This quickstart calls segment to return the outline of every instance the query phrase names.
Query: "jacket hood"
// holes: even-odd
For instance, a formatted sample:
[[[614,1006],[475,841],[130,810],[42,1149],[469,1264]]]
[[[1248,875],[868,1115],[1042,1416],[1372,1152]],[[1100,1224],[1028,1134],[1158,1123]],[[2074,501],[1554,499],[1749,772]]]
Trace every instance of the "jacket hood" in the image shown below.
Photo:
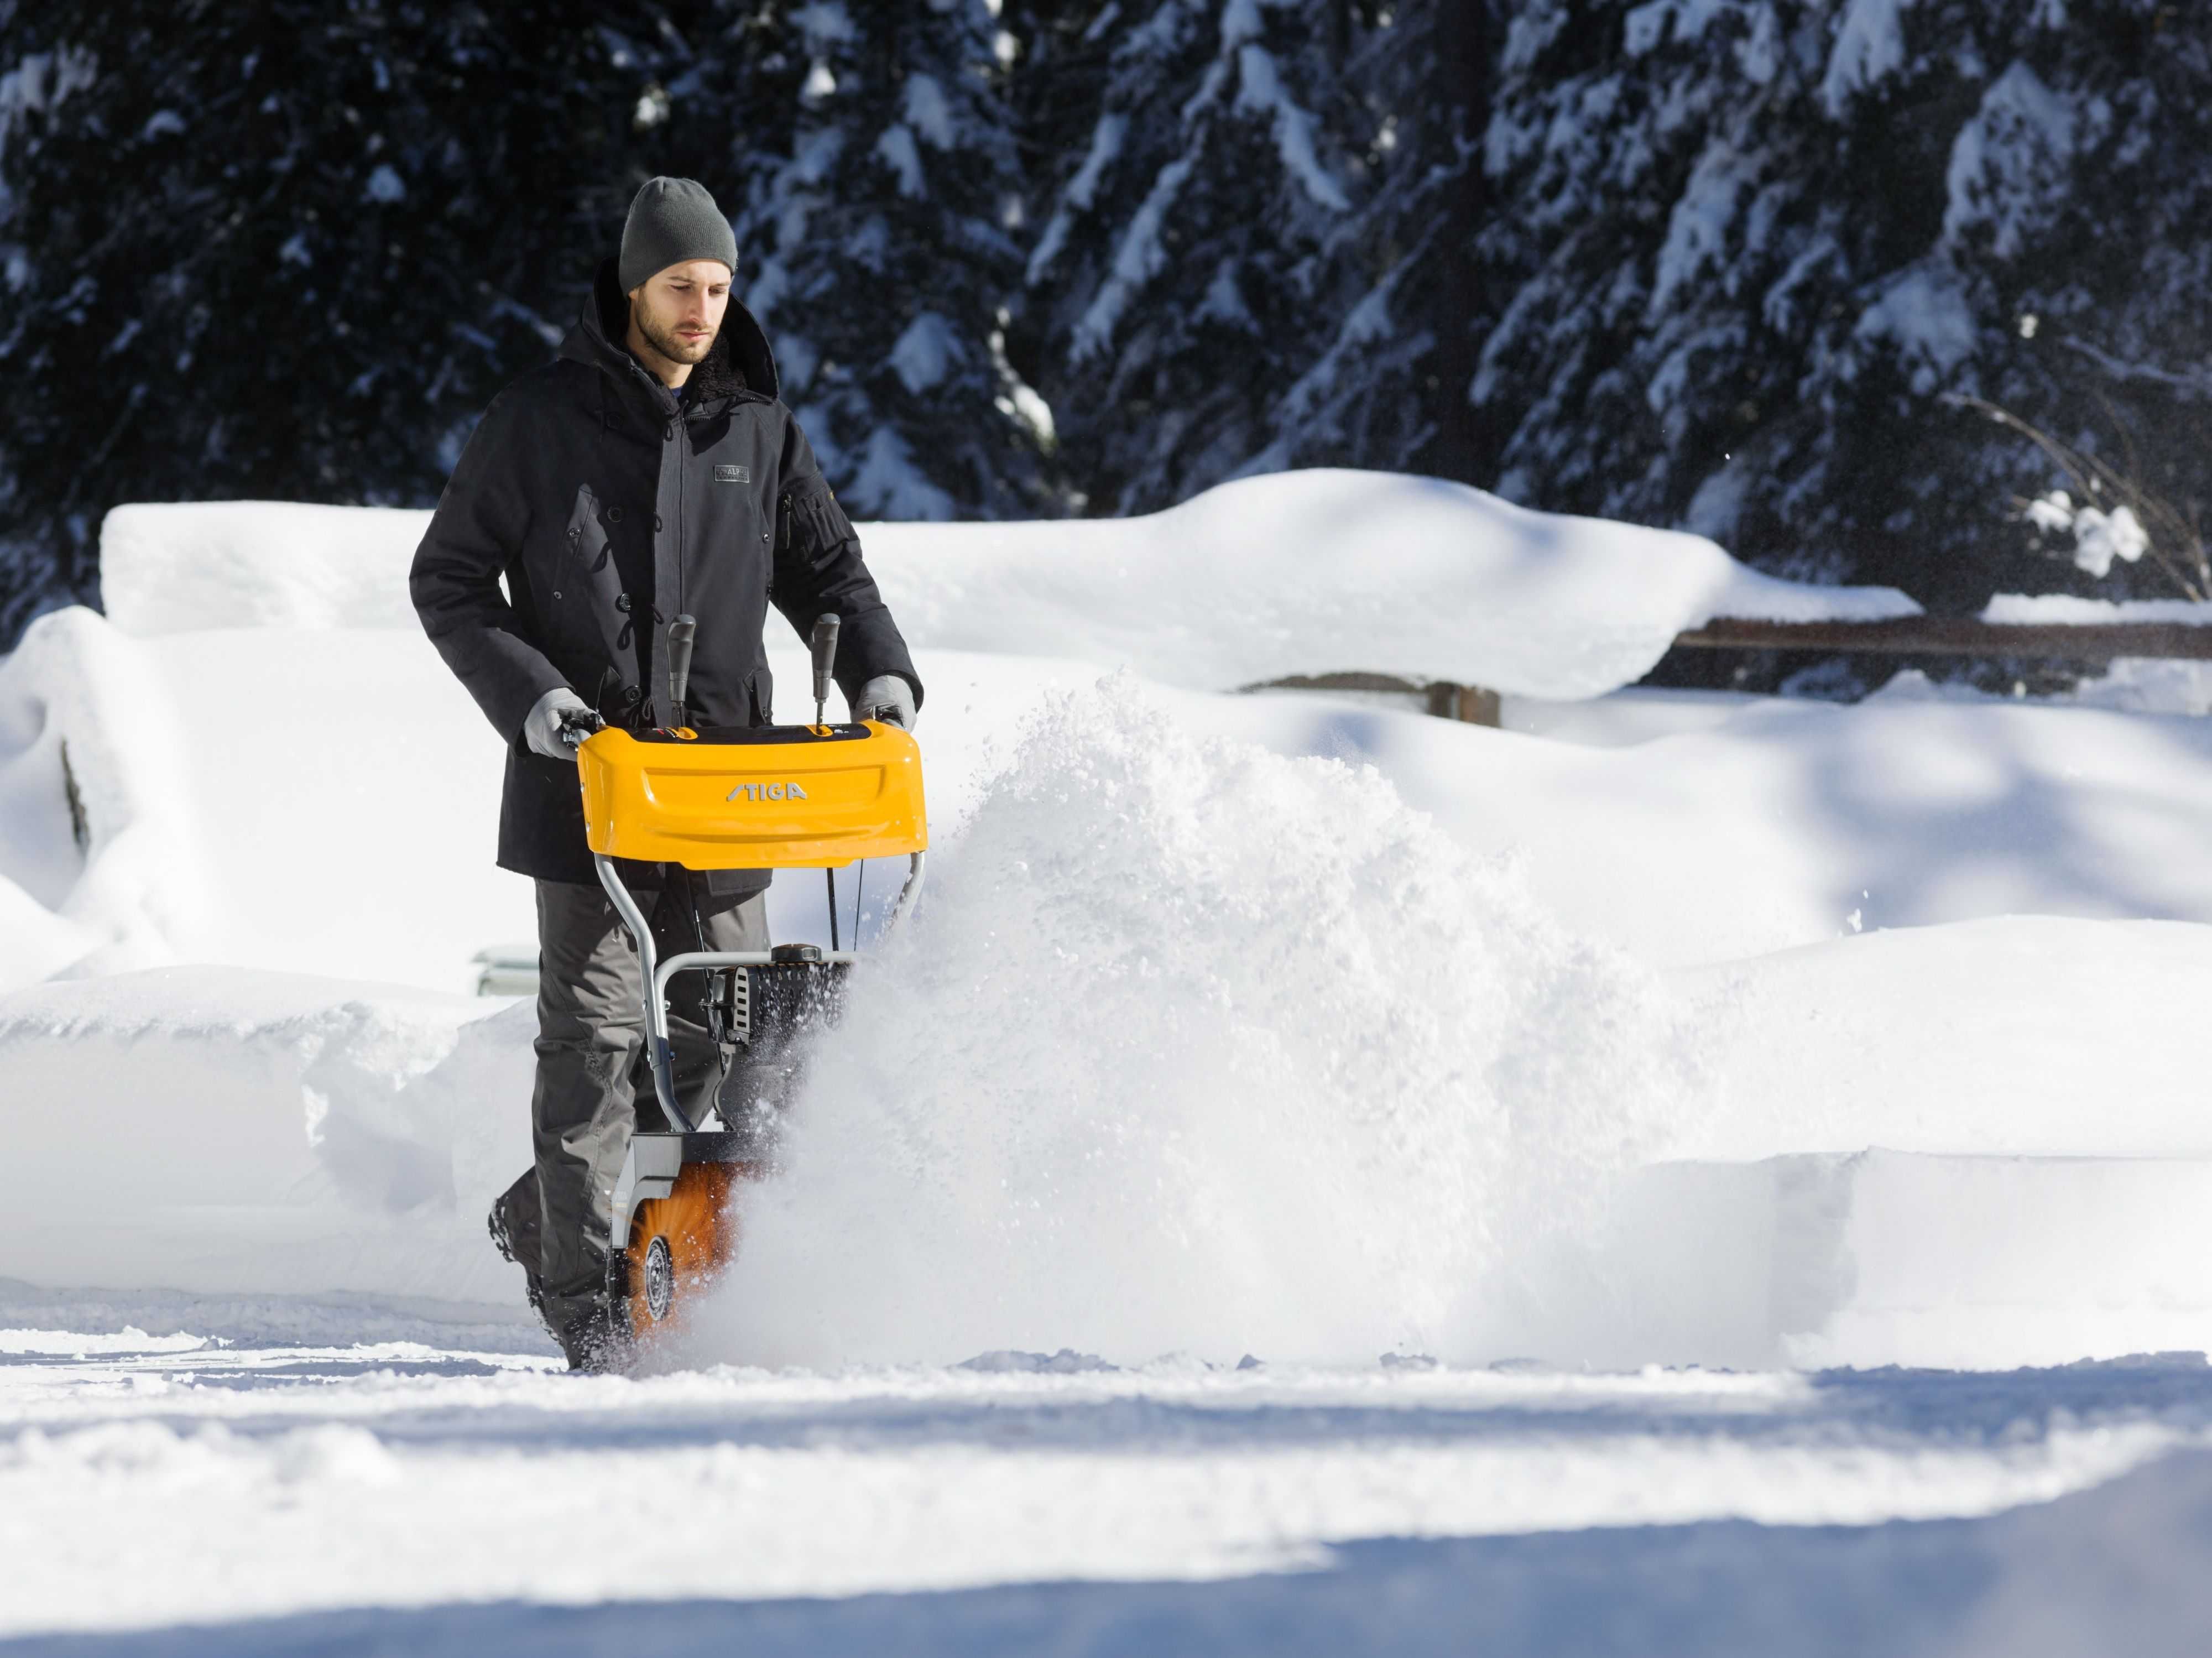
[[[732,295],[718,336],[707,357],[693,370],[690,382],[699,400],[751,390],[772,400],[779,395],[779,377],[764,331],[751,313]],[[592,291],[561,349],[561,357],[595,365],[619,376],[625,375],[635,362],[624,344],[629,324],[628,299],[619,284],[617,260],[609,258],[599,265]]]

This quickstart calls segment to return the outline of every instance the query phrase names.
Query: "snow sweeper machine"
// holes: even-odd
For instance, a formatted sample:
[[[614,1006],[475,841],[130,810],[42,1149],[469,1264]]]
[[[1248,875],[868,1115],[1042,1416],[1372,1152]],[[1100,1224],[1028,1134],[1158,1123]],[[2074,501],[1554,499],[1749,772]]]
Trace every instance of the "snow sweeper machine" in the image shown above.
[[[836,646],[838,618],[823,616],[811,632],[813,725],[694,729],[685,722],[685,698],[696,627],[690,616],[678,616],[669,632],[667,726],[635,732],[603,725],[593,714],[572,715],[565,732],[575,750],[589,846],[599,878],[634,944],[641,967],[644,1047],[665,1130],[634,1133],[613,1194],[608,1292],[618,1333],[626,1314],[631,1341],[642,1351],[681,1325],[687,1302],[732,1259],[738,1244],[739,1183],[767,1173],[779,1116],[789,1102],[810,1046],[838,1018],[854,952],[839,948],[836,871],[868,859],[905,858],[908,873],[884,926],[887,932],[908,914],[922,886],[927,837],[919,747],[907,731],[874,717],[833,726],[823,719]],[[687,871],[824,869],[831,946],[790,943],[757,952],[690,951],[659,957],[647,918],[619,877],[617,859],[679,865]],[[717,1093],[713,1123],[693,1121],[678,1099],[666,996],[670,981],[684,973],[708,975],[706,1010],[734,1057]],[[856,882],[853,919],[857,945],[860,894]]]

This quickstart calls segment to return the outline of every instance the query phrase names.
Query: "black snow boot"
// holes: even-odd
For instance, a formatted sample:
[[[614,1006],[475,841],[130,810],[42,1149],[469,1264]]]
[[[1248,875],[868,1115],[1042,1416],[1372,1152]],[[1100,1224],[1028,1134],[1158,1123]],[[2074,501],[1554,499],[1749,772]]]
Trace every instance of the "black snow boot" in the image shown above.
[[[492,1241],[502,1257],[524,1267],[528,1304],[542,1317],[544,1310],[542,1283],[538,1273],[542,1206],[535,1167],[525,1173],[494,1201],[488,1216],[488,1226]]]
[[[604,1303],[570,1321],[557,1333],[571,1372],[597,1375],[626,1373],[635,1361],[635,1348],[626,1315]]]

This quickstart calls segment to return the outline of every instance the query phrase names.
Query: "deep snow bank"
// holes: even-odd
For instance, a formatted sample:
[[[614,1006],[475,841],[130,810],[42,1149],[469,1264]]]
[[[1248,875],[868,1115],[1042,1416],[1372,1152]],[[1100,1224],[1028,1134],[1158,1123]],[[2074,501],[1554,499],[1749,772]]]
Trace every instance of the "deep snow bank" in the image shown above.
[[[112,509],[102,521],[100,555],[102,610],[116,626],[135,635],[274,628],[418,628],[408,595],[407,566],[433,515],[427,511],[259,501],[129,504]]]
[[[416,629],[264,628],[131,637],[89,610],[72,609],[40,618],[0,669],[0,993],[66,969],[84,975],[191,961],[469,991],[478,951],[535,938],[531,884],[494,865],[503,753],[499,739]],[[933,658],[928,767],[933,817],[956,822],[992,762],[994,745],[1045,689],[1088,677],[1068,665]],[[771,893],[771,921],[779,938],[827,938],[819,879],[781,882]],[[805,656],[795,641],[770,652],[785,684],[805,685]],[[869,878],[873,899],[896,890],[899,872],[886,866]],[[70,817],[72,779],[85,823],[82,847]]]
[[[21,926],[0,928],[0,990],[59,972],[105,973],[176,962],[204,962],[470,989],[477,951],[533,933],[529,884],[492,867],[502,746],[418,631],[258,629],[131,637],[94,612],[74,608],[42,616],[0,667],[0,920],[20,912]],[[73,785],[82,828],[71,823]]]
[[[1681,631],[1723,614],[1784,620],[1905,616],[1918,608],[1895,590],[1817,587],[1760,576],[1699,537],[1531,512],[1458,484],[1382,474],[1315,471],[1239,480],[1151,518],[1060,525],[872,526],[871,559],[909,637],[939,649],[1022,650],[1133,667],[1163,683],[1219,690],[1297,672],[1377,667],[1557,699],[1595,696],[1643,677]]]
[[[171,959],[178,941],[198,939],[208,922],[202,827],[185,804],[189,787],[180,713],[143,653],[95,613],[71,607],[33,622],[17,650],[0,659],[0,990],[66,969],[112,972]]]
[[[1850,1154],[1870,1145],[1924,1153],[2212,1158],[2212,1111],[2206,1110],[2207,1059],[2200,1010],[2212,1004],[2212,926],[2148,921],[2096,921],[2024,916],[1877,933],[1677,975],[1675,982],[1720,1012],[1721,1088],[1712,1110],[1680,1143],[1683,1156],[1741,1160],[1806,1152]]]
[[[1759,576],[1699,537],[1533,513],[1458,484],[1389,474],[1315,470],[1242,480],[1146,519],[1005,525],[868,524],[860,529],[868,559],[909,642],[918,649],[1016,653],[1133,667],[1164,683],[1220,690],[1288,674],[1361,667],[1456,679],[1529,695],[1590,697],[1642,677],[1679,632],[1722,614],[1788,620],[1904,616],[1917,608],[1894,590],[1818,587]],[[427,513],[242,502],[117,507],[102,528],[102,604],[120,628],[142,635],[245,626],[414,628],[405,576]]]
[[[1573,930],[1662,965],[1734,959],[1869,931],[2022,913],[2212,921],[2212,863],[2200,851],[2212,810],[2212,726],[2204,720],[1913,692],[1917,680],[1855,706],[1717,697],[1550,706],[1577,740],[1541,739],[1310,696],[1229,697],[1132,687],[1124,694],[1160,698],[1185,730],[1238,737],[1279,753],[1370,762],[1465,847],[1519,859],[1538,898]],[[501,756],[498,739],[417,633],[398,629],[259,629],[133,638],[78,610],[41,619],[0,674],[0,989],[78,963],[83,972],[191,959],[467,989],[478,950],[533,935],[529,884],[492,866]],[[944,829],[968,813],[1040,698],[1096,677],[1068,662],[937,652],[921,658],[933,692],[922,724],[933,819]],[[820,883],[784,882],[772,897],[779,937],[821,937]],[[75,844],[59,753],[67,738],[89,841]],[[785,685],[804,683],[796,641],[771,653]],[[888,869],[867,880],[878,896],[896,884]]]
[[[0,999],[0,1066],[9,1158],[19,1176],[0,1214],[0,1276],[56,1285],[161,1287],[208,1292],[367,1292],[477,1302],[520,1298],[520,1274],[490,1252],[482,1219],[490,1198],[527,1164],[528,1008],[490,1017],[482,1001],[295,976],[196,967],[48,983]]]
[[[1547,1339],[1540,1324],[1531,1351],[1574,1352],[1601,1365],[1680,1361],[1735,1368],[1884,1366],[1998,1370],[2163,1353],[2201,1353],[2212,1345],[2212,1158],[1942,1155],[1873,1149],[1846,1155],[1780,1157],[1750,1163],[1680,1163],[1646,1170],[1627,1190],[1598,1253],[1599,1267],[1620,1292],[1602,1321]],[[1571,1300],[1553,1311],[1588,1317]]]
[[[1372,762],[1470,847],[1520,857],[1540,899],[1572,928],[1668,965],[1729,960],[1810,945],[1865,929],[1919,927],[2013,914],[2212,922],[2212,721],[1937,693],[1916,676],[1854,706],[1766,698],[1698,709],[1695,726],[1611,747],[1547,740],[1313,698],[1212,699],[1197,720],[1285,752],[1343,756]],[[1595,704],[1577,712],[1586,727],[1608,716]]]
[[[1083,655],[1206,685],[1349,659],[1266,654],[1405,641],[1565,652],[1566,673],[1616,672],[1709,598],[1741,614],[1766,606],[1705,544],[1540,518],[1419,481],[1320,475],[1255,482],[1134,524],[870,529],[871,552],[903,614],[979,650],[922,649],[937,874],[921,926],[862,975],[850,1040],[827,1059],[707,1355],[946,1357],[1004,1345],[1359,1358],[1393,1345],[1599,1361],[2056,1357],[2196,1327],[2204,1285],[2144,1270],[2159,1248],[2197,1251],[2205,1169],[2191,1031],[2211,982],[2203,927],[2043,920],[1839,936],[2020,910],[2212,920],[2201,827],[2212,812],[2212,742],[2201,722],[1991,702],[1906,683],[1857,707],[1705,701],[1693,720],[1626,720],[1583,704],[1571,744],[1313,699],[1157,691],[1127,673],[1019,732],[1042,700],[1096,680]],[[167,509],[141,509],[137,635],[81,610],[45,619],[0,674],[0,984],[185,959],[461,986],[476,949],[530,935],[527,885],[490,870],[499,744],[419,636],[401,597],[413,530],[372,514],[336,576],[295,568],[260,611],[224,596],[322,534],[272,507],[245,558],[166,541]],[[250,1293],[286,1290],[517,1298],[482,1235],[482,1206],[526,1158],[529,1016],[408,992],[200,970],[47,985],[0,1004],[0,1097],[27,1175],[0,1238],[0,1275]],[[2045,1297],[2015,1272],[2058,1213],[2082,1243]],[[779,937],[818,929],[819,879],[776,888]],[[87,1146],[125,1218],[82,1241]],[[1450,604],[1378,609],[1372,593],[1429,584]],[[1513,683],[1506,674],[1396,655],[1380,665]],[[1589,652],[1544,636],[1542,613],[1570,616]],[[228,508],[205,508],[190,534],[221,541]]]
[[[2212,1184],[2194,1013],[2212,993],[2212,927],[2031,918],[1871,934],[1796,953],[1662,975],[1562,929],[1513,868],[1447,839],[1372,770],[1191,735],[1126,678],[1060,701],[939,824],[938,871],[915,930],[861,972],[849,1023],[795,1122],[787,1178],[751,1195],[750,1247],[696,1356],[837,1363],[1077,1346],[1138,1362],[1166,1350],[1368,1361],[1392,1346],[1596,1363],[2022,1363],[2178,1344],[2212,1322],[2212,1284],[2187,1272]],[[0,1000],[0,1091],[21,1180],[0,1225],[0,1278],[224,1293],[356,1291],[519,1303],[519,1286],[483,1237],[483,1206],[527,1160],[531,1010],[286,975],[183,969],[42,985]],[[2013,1265],[2064,1254],[2041,1296]],[[104,1218],[84,1225],[89,1178]]]

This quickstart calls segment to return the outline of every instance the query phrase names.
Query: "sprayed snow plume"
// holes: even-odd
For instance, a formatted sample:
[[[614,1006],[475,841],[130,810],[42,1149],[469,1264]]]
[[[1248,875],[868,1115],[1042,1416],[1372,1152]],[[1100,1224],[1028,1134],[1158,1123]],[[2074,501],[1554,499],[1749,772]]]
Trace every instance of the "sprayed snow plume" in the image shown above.
[[[694,1357],[821,1364],[1073,1347],[1120,1362],[1167,1351],[1370,1361],[1382,1350],[1462,1352],[1480,1343],[1516,1272],[1598,1203],[1605,1174],[1655,1153],[1694,1092],[1686,1027],[1654,975],[1557,927],[1505,865],[1474,857],[1410,808],[1377,772],[1189,735],[1120,676],[1048,707],[984,795],[916,921],[856,983],[845,1039],[827,1052],[792,1126],[784,1176],[747,1197],[745,1244]]]

